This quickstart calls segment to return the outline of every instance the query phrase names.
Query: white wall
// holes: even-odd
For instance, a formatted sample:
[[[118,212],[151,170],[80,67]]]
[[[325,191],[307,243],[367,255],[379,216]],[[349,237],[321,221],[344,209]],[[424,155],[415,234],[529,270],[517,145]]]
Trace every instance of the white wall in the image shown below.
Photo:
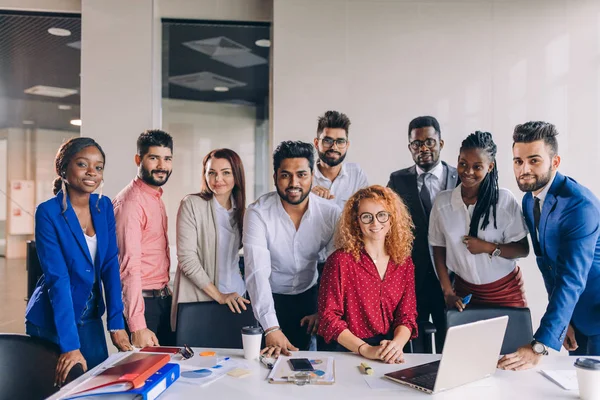
[[[342,110],[351,117],[349,160],[359,162],[367,172],[371,182],[386,185],[390,172],[413,164],[407,148],[407,125],[413,117],[430,114],[439,118],[446,145],[441,157],[455,166],[461,140],[475,130],[487,130],[493,133],[499,149],[498,162],[501,186],[509,188],[521,199],[512,171],[511,135],[515,124],[535,119],[547,120],[555,124],[560,132],[561,171],[574,177],[600,195],[600,182],[596,176],[600,166],[598,128],[600,124],[600,2],[593,0],[481,0],[477,1],[415,0],[274,0],[273,145],[285,139],[311,140],[314,136],[316,117],[328,109]],[[532,255],[519,263],[524,271],[527,294],[536,328],[548,302],[541,277]]]

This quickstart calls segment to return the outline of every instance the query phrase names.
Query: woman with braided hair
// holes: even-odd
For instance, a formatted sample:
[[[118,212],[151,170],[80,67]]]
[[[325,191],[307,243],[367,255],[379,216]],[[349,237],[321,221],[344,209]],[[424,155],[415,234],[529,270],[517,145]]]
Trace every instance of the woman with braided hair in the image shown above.
[[[517,307],[527,307],[521,272],[516,263],[516,259],[528,256],[529,248],[526,228],[519,203],[509,190],[498,187],[498,170],[496,164],[497,148],[490,133],[477,131],[468,136],[461,145],[457,168],[461,183],[456,189],[443,191],[437,196],[431,212],[429,231],[429,242],[432,247],[435,266],[448,308],[456,307],[460,312],[466,307],[461,298],[472,294],[471,304]],[[455,274],[454,287],[449,276],[449,270]]]

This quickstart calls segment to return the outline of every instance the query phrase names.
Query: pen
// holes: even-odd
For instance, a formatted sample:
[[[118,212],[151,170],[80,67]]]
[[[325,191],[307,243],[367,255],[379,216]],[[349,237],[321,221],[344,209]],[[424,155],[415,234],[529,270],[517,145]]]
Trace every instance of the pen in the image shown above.
[[[260,362],[264,364],[268,369],[273,369],[274,364],[268,361],[266,357],[262,356],[260,356]]]
[[[360,364],[360,367],[363,372],[368,375],[372,375],[374,371],[373,370],[368,364],[363,362],[363,363]]]
[[[462,298],[461,302],[462,300],[463,305],[465,305],[466,306],[470,301],[472,297],[472,294],[469,294],[463,298]]]

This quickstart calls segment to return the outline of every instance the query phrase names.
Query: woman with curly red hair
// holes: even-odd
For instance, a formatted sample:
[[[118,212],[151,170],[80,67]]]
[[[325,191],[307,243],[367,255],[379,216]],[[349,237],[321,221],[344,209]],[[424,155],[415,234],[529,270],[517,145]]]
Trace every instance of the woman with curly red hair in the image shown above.
[[[356,192],[346,203],[339,224],[336,239],[337,250],[327,259],[320,285],[318,307],[320,320],[319,333],[327,343],[337,341],[338,345],[369,359],[377,359],[389,363],[404,363],[402,348],[409,340],[417,336],[415,285],[414,280],[414,265],[410,257],[413,239],[413,225],[409,212],[396,193],[385,187],[374,185]]]

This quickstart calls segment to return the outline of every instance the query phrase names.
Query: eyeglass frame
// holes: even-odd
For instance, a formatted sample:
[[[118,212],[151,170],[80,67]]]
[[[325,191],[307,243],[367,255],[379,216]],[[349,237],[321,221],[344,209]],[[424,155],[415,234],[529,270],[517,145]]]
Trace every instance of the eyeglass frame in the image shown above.
[[[435,147],[438,142],[435,138],[428,138],[423,141],[419,140],[415,140],[409,143],[409,147],[414,150],[418,150],[424,145],[430,149]],[[434,141],[431,145],[426,143],[429,141]]]
[[[328,148],[332,148],[335,143],[338,148],[339,149],[344,149],[348,146],[349,140],[346,138],[342,138],[334,139],[330,137],[326,136],[325,136],[321,138],[317,138],[317,140],[321,141],[323,145],[323,147]],[[326,144],[325,140],[331,141],[331,144],[329,145]],[[339,141],[343,141],[345,143],[342,145],[340,145]]]
[[[184,344],[184,346],[180,349],[178,353],[186,360],[191,358],[194,356],[194,352],[193,349],[186,344]]]
[[[391,217],[391,213],[387,211],[383,210],[378,212],[374,217],[373,214],[369,212],[365,212],[359,215],[358,218],[361,223],[365,225],[369,225],[373,223],[376,219],[379,223],[383,224],[388,222],[389,221]],[[383,214],[387,215],[387,219],[383,221],[380,220],[379,215]],[[370,221],[368,222],[363,221],[363,216],[370,216]]]

